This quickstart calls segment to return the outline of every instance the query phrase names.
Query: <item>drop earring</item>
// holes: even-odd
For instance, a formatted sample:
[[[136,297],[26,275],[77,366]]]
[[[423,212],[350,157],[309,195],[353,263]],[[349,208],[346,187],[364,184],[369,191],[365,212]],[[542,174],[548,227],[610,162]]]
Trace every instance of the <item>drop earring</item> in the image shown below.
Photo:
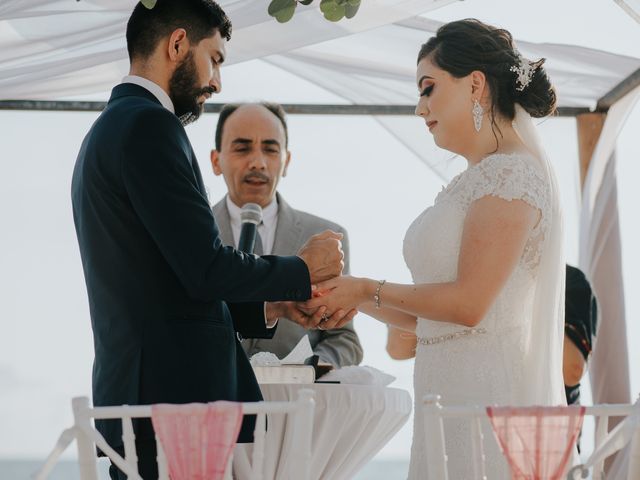
[[[473,102],[472,114],[473,114],[474,125],[476,132],[479,132],[481,128],[483,119],[484,111],[483,107],[479,103],[478,99],[474,99]]]

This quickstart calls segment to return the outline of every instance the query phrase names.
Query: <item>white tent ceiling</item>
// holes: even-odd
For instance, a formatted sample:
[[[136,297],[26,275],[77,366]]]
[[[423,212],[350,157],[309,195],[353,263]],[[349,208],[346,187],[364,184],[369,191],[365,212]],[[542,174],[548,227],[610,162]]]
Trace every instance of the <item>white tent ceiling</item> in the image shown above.
[[[221,0],[234,25],[233,39],[229,44],[228,63],[232,65],[259,59],[331,92],[343,103],[391,105],[410,105],[415,102],[414,67],[417,47],[434,33],[440,23],[417,16],[447,4],[452,0],[367,0],[354,19],[333,24],[324,20],[315,5],[301,6],[291,22],[280,25],[266,13],[266,2],[251,0]],[[5,0],[0,7],[0,100],[16,99],[51,100],[97,93],[97,99],[105,100],[106,93],[127,71],[128,63],[124,38],[125,24],[135,0]],[[518,42],[518,48],[529,58],[547,58],[547,68],[558,90],[560,106],[593,109],[603,96],[640,67],[639,59],[576,46],[540,43]],[[287,104],[286,98],[271,98]]]

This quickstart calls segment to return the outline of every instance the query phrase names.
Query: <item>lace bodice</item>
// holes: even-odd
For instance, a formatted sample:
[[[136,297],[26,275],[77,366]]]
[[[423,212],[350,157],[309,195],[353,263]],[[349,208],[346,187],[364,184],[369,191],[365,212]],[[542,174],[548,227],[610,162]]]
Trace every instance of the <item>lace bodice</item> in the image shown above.
[[[526,356],[526,326],[530,323],[535,282],[544,239],[550,224],[550,188],[535,158],[522,154],[493,154],[459,174],[437,196],[433,205],[424,211],[410,226],[404,241],[404,256],[415,283],[437,283],[453,281],[456,277],[464,223],[469,208],[474,201],[489,195],[509,201],[522,200],[539,210],[539,220],[530,233],[518,264],[487,314],[472,333],[466,332],[464,326],[418,318],[416,334],[423,341],[417,345],[415,372],[416,418],[410,477],[424,479],[424,432],[422,426],[421,404],[418,400],[428,393],[440,394],[445,404],[515,404]],[[452,421],[446,436],[450,461],[450,478],[470,478],[470,433],[463,426]],[[492,456],[487,452],[487,462],[494,475],[487,478],[501,478],[502,461],[499,454]]]
[[[540,210],[541,216],[527,243],[521,263],[529,272],[533,272],[540,257],[540,249],[549,220],[549,187],[532,157],[520,154],[495,154],[487,157],[477,164],[460,173],[437,195],[433,206],[428,208],[414,221],[405,237],[404,246],[404,254],[405,260],[413,275],[415,283],[452,280],[455,273],[451,268],[452,264],[444,265],[452,257],[458,258],[464,219],[471,203],[486,195],[493,195],[510,201],[515,199],[525,201]],[[423,260],[437,260],[441,260],[434,266]],[[439,225],[437,229],[428,227],[435,224]],[[423,250],[423,255],[418,254],[419,250]],[[427,226],[427,231],[422,227]]]

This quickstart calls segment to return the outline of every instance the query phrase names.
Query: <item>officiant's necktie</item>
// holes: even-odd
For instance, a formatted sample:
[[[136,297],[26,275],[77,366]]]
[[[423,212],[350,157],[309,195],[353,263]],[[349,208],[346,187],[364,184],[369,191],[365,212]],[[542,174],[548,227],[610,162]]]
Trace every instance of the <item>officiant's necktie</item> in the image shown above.
[[[259,256],[263,255],[263,246],[261,237],[259,232],[257,230],[256,233],[255,244],[253,253]]]

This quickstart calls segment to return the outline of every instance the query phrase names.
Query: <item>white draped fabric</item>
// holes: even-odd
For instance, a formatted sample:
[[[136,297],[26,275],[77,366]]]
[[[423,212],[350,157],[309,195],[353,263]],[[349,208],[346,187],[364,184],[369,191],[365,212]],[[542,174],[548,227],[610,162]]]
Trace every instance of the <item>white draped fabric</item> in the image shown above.
[[[580,265],[590,279],[599,302],[599,327],[589,371],[592,389],[593,403],[627,403],[631,401],[626,322],[618,205],[615,147],[617,138],[630,112],[640,96],[640,86],[613,106],[609,111],[599,140],[592,156],[584,186],[580,225]],[[612,479],[625,479],[630,471],[629,462],[630,455],[628,447],[622,455],[617,455],[609,473]],[[612,421],[611,427],[617,423]]]
[[[108,91],[126,73],[128,66],[125,38],[126,21],[137,0],[82,0],[78,2],[65,0],[4,0],[0,6],[0,44],[4,47],[0,56],[0,99],[54,99],[82,94]],[[287,51],[348,35],[412,17],[448,3],[453,0],[366,0],[354,19],[337,23],[326,22],[315,6],[298,6],[294,19],[286,24],[280,24],[267,14],[267,2],[248,0],[220,0],[221,4],[233,22],[233,40],[229,46],[229,65]]]
[[[594,403],[629,403],[630,394],[624,299],[618,216],[615,148],[616,140],[629,113],[640,96],[640,88],[637,88],[610,109],[600,138],[592,157],[584,187],[580,230],[580,265],[592,281],[600,306],[600,324],[590,369]]]
[[[593,403],[627,403],[631,400],[624,300],[619,220],[618,213],[615,147],[617,138],[628,115],[640,96],[640,86],[613,106],[609,111],[599,140],[592,156],[584,186],[580,225],[580,265],[592,282],[599,303],[600,321],[590,369],[593,398]]]
[[[234,25],[233,39],[229,44],[228,64],[237,64],[260,58],[326,89],[349,103],[414,104],[416,96],[414,64],[419,45],[435,32],[440,24],[417,16],[451,2],[453,0],[367,0],[353,19],[334,23],[324,20],[316,5],[300,6],[290,23],[280,24],[268,16],[265,3],[251,0],[221,0]],[[0,72],[0,99],[55,99],[94,93],[104,99],[106,93],[127,71],[128,63],[124,37],[126,20],[136,0],[4,0],[0,5]],[[517,42],[524,56],[548,58],[547,67],[559,92],[560,106],[594,107],[598,99],[640,66],[640,59],[627,57],[575,46]],[[287,104],[287,98],[272,98]]]
[[[296,398],[299,389],[314,389],[316,403],[312,439],[310,472],[313,480],[329,479],[338,480],[350,479],[386,444],[408,419],[412,408],[411,396],[404,390],[370,385],[276,384],[262,384],[261,389],[267,401],[288,401]],[[262,471],[265,479],[285,479],[291,459],[291,433],[284,416],[269,416],[265,445],[264,465]],[[238,444],[234,454],[234,470],[237,478],[248,478],[252,445]]]

